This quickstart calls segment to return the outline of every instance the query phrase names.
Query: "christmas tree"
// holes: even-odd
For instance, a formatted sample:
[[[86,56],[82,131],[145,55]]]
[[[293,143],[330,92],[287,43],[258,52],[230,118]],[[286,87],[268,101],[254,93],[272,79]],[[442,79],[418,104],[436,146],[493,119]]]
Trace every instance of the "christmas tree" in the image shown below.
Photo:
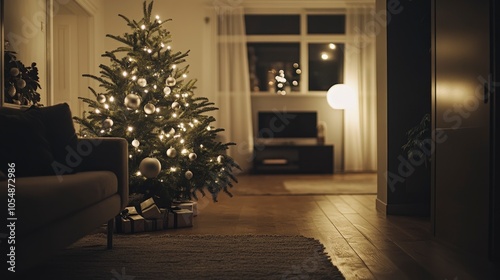
[[[75,117],[75,122],[81,125],[81,136],[110,136],[127,138],[129,145],[129,180],[131,197],[141,200],[153,197],[158,205],[167,206],[174,200],[198,199],[197,192],[205,195],[208,190],[215,202],[221,190],[231,196],[229,189],[237,181],[233,173],[234,168],[240,169],[233,159],[225,154],[226,150],[235,143],[222,143],[217,141],[217,135],[224,129],[211,126],[215,118],[205,113],[218,109],[205,97],[195,97],[194,93],[196,80],[187,80],[188,66],[181,67],[189,52],[174,52],[169,45],[172,36],[163,26],[168,21],[161,21],[159,16],[151,17],[153,2],[143,3],[144,18],[139,21],[131,20],[120,14],[132,31],[121,36],[106,35],[123,45],[112,51],[105,52],[102,56],[110,59],[110,65],[100,65],[100,76],[84,75],[100,82],[99,90],[89,87],[96,99],[81,98],[91,110],[82,118]]]

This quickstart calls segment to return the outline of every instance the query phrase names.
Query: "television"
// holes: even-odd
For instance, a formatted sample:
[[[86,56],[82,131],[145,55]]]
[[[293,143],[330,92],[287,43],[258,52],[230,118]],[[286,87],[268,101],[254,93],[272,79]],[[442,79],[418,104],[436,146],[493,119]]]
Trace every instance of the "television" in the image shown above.
[[[257,140],[272,144],[281,144],[285,143],[290,144],[311,144],[315,143],[317,136],[317,126],[318,122],[317,117],[317,112],[313,111],[259,111],[257,118]]]

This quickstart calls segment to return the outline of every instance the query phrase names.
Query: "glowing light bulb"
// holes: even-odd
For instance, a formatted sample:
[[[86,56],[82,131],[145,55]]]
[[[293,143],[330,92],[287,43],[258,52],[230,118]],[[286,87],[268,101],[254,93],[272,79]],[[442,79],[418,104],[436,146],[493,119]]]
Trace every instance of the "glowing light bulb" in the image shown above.
[[[167,46],[167,50],[171,50],[171,46]]]
[[[127,130],[130,132],[131,132],[135,129],[131,126],[128,126]]]
[[[134,156],[130,155],[129,154],[129,158],[132,158]]]
[[[177,114],[175,113],[173,113],[172,116],[173,118],[177,118]]]
[[[209,131],[211,130],[211,127],[209,126],[208,125],[206,129]]]
[[[185,142],[184,138],[183,140],[182,138],[180,141],[181,144],[184,144]]]
[[[100,133],[105,133],[105,130],[101,130]]]
[[[97,107],[94,112],[97,114],[100,114],[101,112]]]
[[[161,16],[157,15],[154,17],[158,20],[161,18],[159,17]]]
[[[204,148],[204,145],[202,144],[200,144],[200,148]]]
[[[174,63],[172,66],[172,69],[176,69],[176,65]]]
[[[321,55],[321,59],[323,60],[327,60],[329,57],[330,56],[326,53],[322,53]]]
[[[196,124],[200,122],[196,119],[195,119],[192,121]]]
[[[177,168],[173,167],[172,167],[169,169],[173,172],[176,172],[177,170]]]
[[[114,102],[115,99],[112,95],[110,98],[109,96],[109,101],[112,102]]]
[[[163,49],[165,46],[163,42],[160,44]]]
[[[141,25],[141,29],[144,30],[146,29],[146,27],[143,23],[143,25]]]
[[[183,78],[187,78],[187,74],[183,74],[182,76]]]
[[[141,176],[143,174],[139,171],[137,171],[136,174],[137,176]]]
[[[183,155],[187,154],[189,151],[187,149],[183,149],[181,152]]]
[[[159,135],[160,140],[163,140],[164,139],[164,135],[162,134]]]
[[[137,79],[137,75],[136,77],[135,75],[130,78],[134,81]]]
[[[124,71],[123,70],[122,74],[125,78],[126,77],[128,76],[128,72]]]
[[[109,105],[107,104],[104,105],[105,109],[109,109]]]
[[[329,48],[333,50],[334,49],[336,49],[336,45],[332,43],[330,43],[329,46]]]

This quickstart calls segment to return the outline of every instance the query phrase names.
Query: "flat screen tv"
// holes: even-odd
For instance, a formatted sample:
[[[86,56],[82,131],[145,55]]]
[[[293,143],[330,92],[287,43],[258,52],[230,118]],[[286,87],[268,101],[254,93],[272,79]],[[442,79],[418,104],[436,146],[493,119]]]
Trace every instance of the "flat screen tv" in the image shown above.
[[[261,139],[279,139],[283,140],[306,139],[312,139],[317,137],[317,112],[313,111],[262,111],[258,113],[258,129],[257,137]]]

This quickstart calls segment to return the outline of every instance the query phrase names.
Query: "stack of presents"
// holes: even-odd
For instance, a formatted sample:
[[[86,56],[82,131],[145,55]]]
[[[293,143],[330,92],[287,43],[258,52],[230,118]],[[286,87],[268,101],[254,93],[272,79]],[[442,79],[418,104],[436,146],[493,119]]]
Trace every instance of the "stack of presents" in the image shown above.
[[[117,233],[135,233],[147,231],[154,231],[168,229],[192,227],[193,223],[193,217],[198,215],[197,202],[192,201],[180,202],[174,202],[172,206],[168,209],[164,208],[160,208],[154,203],[153,197],[141,203],[139,207],[132,206],[126,207],[116,219],[116,223],[115,228]]]

